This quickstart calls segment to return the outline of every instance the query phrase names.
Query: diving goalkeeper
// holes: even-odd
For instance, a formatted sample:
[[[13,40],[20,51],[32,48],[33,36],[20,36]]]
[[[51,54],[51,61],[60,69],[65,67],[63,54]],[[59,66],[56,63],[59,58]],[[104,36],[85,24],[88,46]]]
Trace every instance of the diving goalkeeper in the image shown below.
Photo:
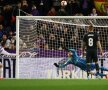
[[[76,50],[74,49],[68,49],[68,57],[66,58],[66,62],[64,64],[60,64],[54,63],[55,66],[59,68],[63,68],[68,65],[71,64],[72,64],[87,72],[87,67],[86,60],[85,59],[78,56]],[[105,77],[108,75],[101,73],[94,73],[90,72],[90,74],[97,76],[105,76]],[[95,64],[91,63],[90,66],[90,71],[95,70],[96,67]],[[104,71],[108,71],[108,69],[104,67],[99,67],[99,69]]]

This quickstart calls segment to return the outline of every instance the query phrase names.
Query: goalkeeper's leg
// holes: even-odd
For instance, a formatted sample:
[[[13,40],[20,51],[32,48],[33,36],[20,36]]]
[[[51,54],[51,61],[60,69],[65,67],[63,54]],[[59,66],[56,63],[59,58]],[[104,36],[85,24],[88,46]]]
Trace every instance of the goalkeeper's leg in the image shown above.
[[[90,70],[90,63],[87,63],[87,77],[89,80],[90,76],[89,78]]]
[[[102,67],[98,68],[104,71],[108,71],[108,68]]]
[[[88,73],[95,76],[100,76],[101,77],[105,76],[106,78],[107,74],[100,73],[96,73],[90,72]]]

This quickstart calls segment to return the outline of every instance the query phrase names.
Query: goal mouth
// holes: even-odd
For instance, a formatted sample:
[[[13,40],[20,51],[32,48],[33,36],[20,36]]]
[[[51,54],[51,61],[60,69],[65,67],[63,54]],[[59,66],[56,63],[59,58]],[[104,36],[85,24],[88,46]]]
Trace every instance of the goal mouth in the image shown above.
[[[102,44],[104,55],[105,58],[108,58],[107,56],[108,48],[108,42],[107,44],[108,38],[108,16],[101,17],[101,16],[77,16],[66,16],[68,17],[62,16],[51,17],[45,16],[44,17],[38,16],[34,17],[30,16],[20,16],[18,17],[17,18],[17,30],[19,34],[18,46],[19,50],[17,53],[19,53],[19,60],[17,60],[18,66],[18,77],[21,78],[27,78],[46,79],[65,78],[72,78],[76,79],[77,78],[81,78],[85,79],[86,77],[86,72],[84,72],[78,68],[73,65],[69,65],[65,67],[67,68],[59,69],[57,68],[52,64],[57,63],[61,63],[59,64],[65,63],[67,56],[67,50],[66,52],[64,46],[76,50],[79,56],[83,55],[82,54],[82,50],[81,48],[83,36],[87,32],[89,24],[91,22],[94,28],[94,31],[98,33]],[[105,59],[104,63],[105,62],[106,63],[108,59]],[[99,59],[102,57],[98,55]],[[99,64],[101,65],[100,61]],[[104,64],[107,65],[108,65],[108,64]],[[81,74],[84,73],[83,75]]]

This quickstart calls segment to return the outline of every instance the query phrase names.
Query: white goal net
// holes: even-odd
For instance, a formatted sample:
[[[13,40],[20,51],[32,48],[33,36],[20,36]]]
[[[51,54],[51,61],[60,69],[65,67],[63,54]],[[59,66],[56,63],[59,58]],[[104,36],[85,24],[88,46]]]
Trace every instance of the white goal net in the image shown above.
[[[57,69],[53,64],[54,63],[64,63],[67,56],[67,52],[64,50],[64,46],[67,48],[72,48],[76,50],[79,56],[81,56],[81,45],[83,37],[83,36],[87,31],[89,23],[93,23],[92,24],[94,28],[94,31],[98,33],[99,35],[102,46],[104,53],[105,59],[104,64],[107,68],[108,66],[108,41],[108,17],[104,17],[99,16],[95,17],[88,17],[90,16],[84,17],[81,16],[77,17],[78,16],[72,17],[36,17],[28,16],[26,17],[17,17],[17,22],[19,33],[19,55],[20,53],[19,60],[19,78],[53,78],[86,78],[86,73],[81,70],[73,65],[69,65],[65,68],[61,69]]]

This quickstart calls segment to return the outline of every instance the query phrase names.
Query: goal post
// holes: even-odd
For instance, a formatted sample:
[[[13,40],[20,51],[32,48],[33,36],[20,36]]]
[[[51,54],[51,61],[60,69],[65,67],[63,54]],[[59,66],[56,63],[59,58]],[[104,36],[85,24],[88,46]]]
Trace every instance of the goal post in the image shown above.
[[[16,18],[16,34],[17,32],[16,37],[16,55],[17,53],[16,60],[16,78],[19,79],[19,20],[20,20],[17,16]]]
[[[83,36],[87,31],[89,25],[92,24],[94,28],[94,31],[98,33],[99,35],[102,46],[104,52],[104,56],[105,60],[103,63],[104,66],[108,67],[108,62],[107,64],[108,58],[108,16],[52,16],[26,16],[17,16],[17,30],[19,39],[18,40],[18,49],[16,50],[20,50],[16,53],[19,53],[17,66],[18,71],[17,73],[19,78],[27,78],[46,79],[51,78],[49,79],[60,78],[86,78],[86,73],[77,67],[73,65],[69,65],[65,68],[61,69],[57,69],[53,64],[54,63],[64,63],[66,59],[64,59],[68,56],[66,54],[68,53],[64,50],[64,46],[67,48],[71,48],[76,49],[77,52],[80,57],[82,54],[81,46],[82,42]],[[98,55],[100,59],[100,55],[98,53]],[[100,60],[99,63],[101,65]]]

